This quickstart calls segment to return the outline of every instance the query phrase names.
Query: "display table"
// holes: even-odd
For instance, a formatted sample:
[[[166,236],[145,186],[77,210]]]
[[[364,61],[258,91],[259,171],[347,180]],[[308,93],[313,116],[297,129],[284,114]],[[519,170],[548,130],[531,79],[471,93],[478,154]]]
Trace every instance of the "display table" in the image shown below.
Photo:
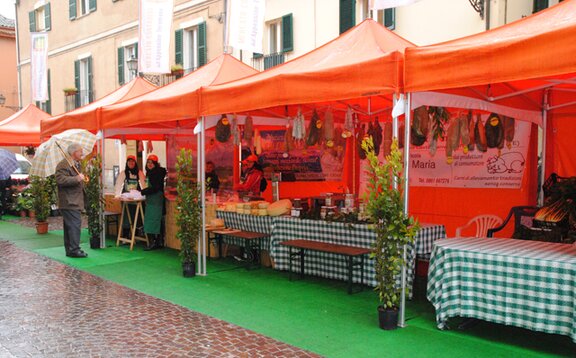
[[[436,309],[436,318],[439,329],[447,328],[447,320],[455,316],[474,318],[543,332],[570,336],[576,343],[576,245],[496,238],[460,238],[443,240],[436,242],[431,258],[428,281],[427,297]]]
[[[146,199],[125,199],[119,198],[122,205],[120,220],[118,227],[119,227],[116,245],[119,246],[120,243],[130,243],[130,250],[132,250],[136,240],[145,242],[148,247],[149,244],[148,239],[146,234],[142,237],[136,235],[136,228],[139,216],[144,224],[144,213],[142,204]],[[122,229],[124,220],[129,220],[130,226],[130,237],[123,237]],[[129,208],[129,205],[136,205],[134,216],[132,219]]]
[[[226,227],[240,230],[270,233],[269,247],[270,256],[274,262],[274,268],[278,270],[289,270],[290,255],[288,246],[280,246],[280,242],[297,239],[312,240],[336,244],[365,248],[371,248],[376,238],[374,231],[367,224],[354,224],[302,219],[287,217],[277,217],[244,215],[231,212],[217,211],[217,217],[224,219]],[[304,271],[306,275],[314,275],[334,279],[348,281],[349,270],[339,255],[323,252],[312,251],[307,253]],[[415,256],[430,254],[434,241],[446,237],[444,225],[421,224],[422,227],[416,237],[414,245],[408,247],[407,254],[407,287],[411,287],[413,282],[415,269]],[[373,261],[368,259],[363,269],[364,282],[371,286],[376,286]],[[352,282],[360,284],[362,276],[359,270],[354,271]],[[224,241],[241,246],[242,242]],[[400,276],[397,281],[400,285]]]

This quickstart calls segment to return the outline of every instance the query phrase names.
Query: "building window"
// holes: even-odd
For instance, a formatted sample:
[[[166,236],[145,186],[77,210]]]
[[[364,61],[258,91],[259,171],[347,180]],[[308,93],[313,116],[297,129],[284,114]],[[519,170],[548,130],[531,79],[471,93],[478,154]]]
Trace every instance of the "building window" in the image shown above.
[[[130,71],[127,62],[133,57],[138,59],[138,43],[134,43],[123,47],[118,48],[118,81],[120,85],[122,85],[129,82],[138,75],[132,71]]]
[[[533,13],[535,13],[547,8],[548,8],[549,4],[549,1],[547,0],[534,0],[533,3]]]
[[[395,28],[395,8],[388,8],[390,9],[378,10],[377,11],[377,16],[376,18],[379,23],[383,25],[390,30],[394,30]]]
[[[356,0],[340,0],[339,9],[339,19],[340,21],[339,26],[340,34],[344,33],[355,25],[355,20],[356,14],[355,16]]]
[[[93,94],[93,80],[92,61],[92,57],[88,57],[75,61],[75,85],[79,90],[77,94],[75,99],[77,108],[83,106],[92,102],[94,97]]]
[[[36,106],[42,110],[49,114],[52,114],[51,109],[51,84],[50,69],[47,69],[47,85],[48,99],[45,101],[39,102],[41,101],[36,101]]]
[[[97,5],[97,0],[69,0],[69,20],[73,20],[80,16],[86,15],[92,12],[96,11]]]
[[[207,63],[206,29],[206,22],[203,22],[195,26],[184,29],[178,30],[175,33],[175,63],[182,65],[186,73],[191,72]]]
[[[34,10],[29,12],[29,26],[31,32],[47,31],[51,29],[51,12],[50,3],[48,3]]]

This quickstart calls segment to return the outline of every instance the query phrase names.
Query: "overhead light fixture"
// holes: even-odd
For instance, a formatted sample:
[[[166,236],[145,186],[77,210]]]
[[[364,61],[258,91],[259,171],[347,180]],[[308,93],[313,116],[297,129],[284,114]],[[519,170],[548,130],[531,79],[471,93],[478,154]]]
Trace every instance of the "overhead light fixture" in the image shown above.
[[[131,71],[135,77],[138,69],[138,59],[134,56],[136,55],[132,55],[130,59],[126,61],[127,67],[129,71]]]

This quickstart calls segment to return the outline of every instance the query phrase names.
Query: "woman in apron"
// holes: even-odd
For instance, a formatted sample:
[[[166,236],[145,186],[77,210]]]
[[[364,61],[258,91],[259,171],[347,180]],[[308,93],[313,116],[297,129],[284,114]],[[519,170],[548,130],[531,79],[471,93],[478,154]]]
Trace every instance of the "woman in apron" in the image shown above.
[[[144,173],[139,168],[134,155],[128,155],[124,171],[120,172],[117,178],[115,188],[115,196],[118,197],[123,193],[133,190],[141,191],[145,184],[146,179]],[[129,237],[129,231],[130,227],[129,220],[124,220],[122,230],[123,228],[123,237]],[[131,218],[134,218],[136,209],[134,205],[129,205],[128,207]],[[136,225],[141,226],[141,222]]]
[[[166,174],[166,169],[161,167],[158,162],[158,158],[155,154],[150,154],[147,159],[146,164],[146,188],[142,190],[142,194],[146,196],[146,207],[144,219],[144,231],[147,235],[149,240],[149,246],[146,250],[152,250],[164,247],[161,230],[161,226],[164,207],[164,181]]]

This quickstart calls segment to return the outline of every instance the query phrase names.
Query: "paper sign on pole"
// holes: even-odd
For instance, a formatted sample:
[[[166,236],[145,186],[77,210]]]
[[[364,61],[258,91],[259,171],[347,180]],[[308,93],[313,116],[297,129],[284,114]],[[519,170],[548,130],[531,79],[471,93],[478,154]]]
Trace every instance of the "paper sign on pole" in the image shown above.
[[[371,0],[370,8],[373,10],[381,10],[383,9],[399,7],[409,5],[413,3],[420,1],[418,0]]]
[[[228,41],[228,45],[238,49],[245,50],[257,53],[263,53],[263,46],[262,48],[264,24],[265,0],[235,0],[230,2],[229,7],[229,11]]]
[[[171,30],[173,14],[173,0],[140,0],[139,33],[139,72],[146,73],[170,73],[169,52]]]
[[[32,100],[35,101],[44,101],[48,100],[47,79],[47,61],[48,35],[45,33],[31,33],[31,78]]]

